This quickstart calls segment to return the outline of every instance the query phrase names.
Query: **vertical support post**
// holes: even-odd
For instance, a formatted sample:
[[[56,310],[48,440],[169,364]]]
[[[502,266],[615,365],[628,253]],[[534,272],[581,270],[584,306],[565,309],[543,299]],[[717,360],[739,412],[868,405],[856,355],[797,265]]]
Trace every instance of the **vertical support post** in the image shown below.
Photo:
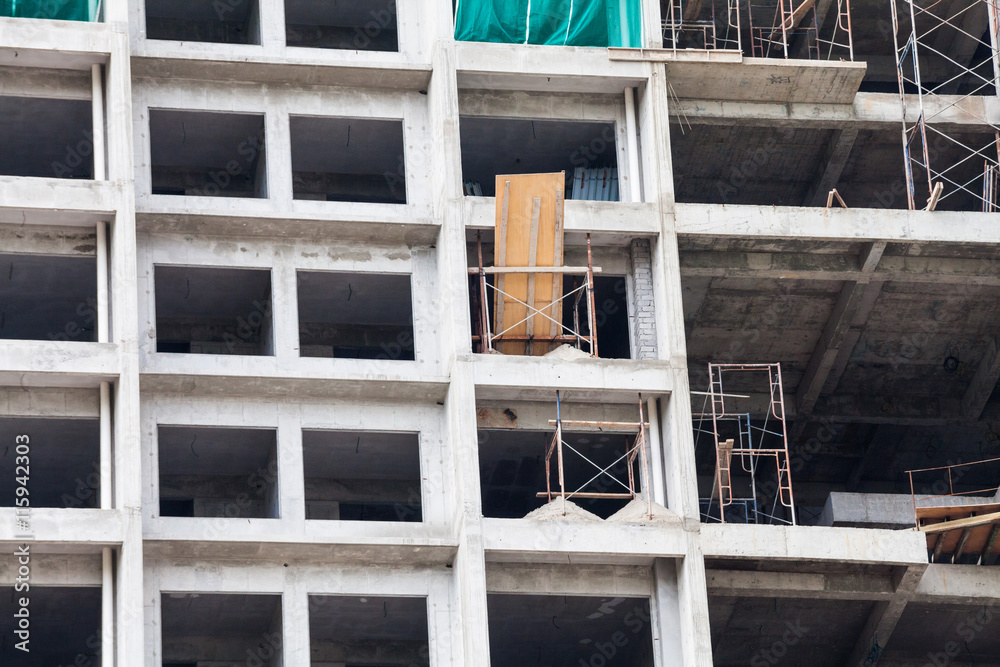
[[[661,452],[662,446],[657,399],[648,397],[647,411],[649,416],[650,451],[651,489],[654,501],[666,507],[667,504],[663,471],[663,457]]]
[[[101,667],[114,667],[115,663],[114,622],[114,600],[113,553],[111,547],[104,547],[102,551],[102,597],[101,620]]]
[[[562,442],[563,441],[562,432],[560,392],[557,390],[557,408],[556,441],[558,461],[558,467],[560,491],[560,496],[562,499],[563,514],[565,515],[566,511],[566,498],[564,476],[564,468]]]
[[[637,203],[642,201],[639,154],[635,100],[634,96],[635,88],[629,87],[625,89],[626,145],[628,153],[628,164],[629,190],[631,202]]]
[[[108,262],[107,223],[102,221],[97,223],[96,228],[97,297],[97,342],[102,343],[110,342],[109,337],[109,306],[108,281],[109,269]]]
[[[650,519],[652,519],[652,490],[650,481],[651,475],[648,467],[649,463],[646,450],[646,431],[642,397],[640,392],[638,399],[639,405],[639,423],[641,447],[640,453],[641,457],[641,473],[640,477],[645,495],[647,500],[647,513]]]
[[[94,180],[102,181],[106,179],[105,139],[104,94],[101,64],[92,64],[91,68],[92,88],[92,108],[93,160]]]
[[[598,352],[595,297],[594,292],[594,287],[593,266],[591,244],[591,237],[588,232],[587,238],[588,272],[587,271],[588,291],[588,308],[589,330],[591,341],[591,356],[596,358],[599,356]]]
[[[110,389],[110,382],[100,382],[100,424],[99,428],[100,452],[100,508],[107,510],[113,509],[112,460],[112,435]]]

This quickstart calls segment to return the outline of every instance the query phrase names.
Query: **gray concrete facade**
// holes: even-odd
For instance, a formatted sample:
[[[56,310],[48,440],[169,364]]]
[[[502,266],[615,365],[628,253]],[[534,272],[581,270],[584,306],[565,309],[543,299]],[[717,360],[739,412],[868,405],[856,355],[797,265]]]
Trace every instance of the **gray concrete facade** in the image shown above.
[[[511,646],[554,647],[586,666],[851,665],[998,664],[1000,647],[989,622],[1000,613],[1000,567],[929,563],[925,536],[912,528],[902,470],[999,456],[985,438],[1000,415],[995,310],[1000,271],[997,213],[878,208],[853,150],[882,131],[899,141],[898,95],[861,90],[861,64],[664,51],[660,2],[642,2],[645,51],[455,42],[452,4],[443,0],[396,0],[394,31],[375,5],[349,39],[398,39],[398,51],[287,46],[285,12],[310,4],[257,0],[246,44],[147,38],[149,2],[106,0],[98,23],[0,17],[0,98],[91,101],[95,126],[61,128],[80,140],[58,148],[51,177],[0,173],[0,281],[31,261],[49,261],[56,293],[70,281],[52,258],[94,262],[98,277],[92,300],[57,304],[44,337],[0,339],[0,434],[41,419],[101,425],[101,455],[74,468],[56,506],[32,506],[30,538],[18,533],[14,504],[0,506],[0,586],[14,588],[18,573],[14,550],[30,542],[32,585],[53,591],[102,590],[105,621],[83,655],[104,667],[405,665],[505,667],[523,659]],[[620,358],[480,354],[474,342],[469,274],[479,234],[491,259],[495,198],[464,196],[463,165],[516,155],[515,121],[566,123],[565,169],[580,150],[617,167],[622,201],[565,201],[566,264],[585,265],[588,234],[608,290],[607,327],[621,312]],[[816,519],[797,526],[705,523],[701,506],[713,473],[690,425],[703,402],[706,361],[782,361],[801,503]],[[653,520],[526,519],[517,501],[491,493],[505,470],[545,454],[528,439],[550,429],[559,390],[564,419],[637,420],[638,393],[649,424],[646,496],[658,506]],[[758,172],[746,186],[725,180],[733,142],[766,143],[770,132],[791,132],[786,169],[820,155],[789,198],[768,203],[696,201],[712,178],[735,190],[779,187]],[[373,147],[355,157],[348,137],[293,137],[297,118],[381,121],[402,130],[402,146],[375,124],[358,126],[352,139]],[[942,113],[951,127],[984,132],[1000,121],[1000,96],[986,95]],[[468,156],[462,119],[503,121],[495,154]],[[158,266],[217,276],[227,287],[211,294],[189,278],[169,296],[156,291]],[[304,294],[313,275],[336,276],[328,303],[306,321]],[[192,471],[162,470],[164,429],[175,429]],[[855,184],[859,205],[837,210],[813,205],[843,181]],[[212,443],[212,428],[266,434],[252,456],[234,440]],[[407,470],[394,470],[395,441],[378,433],[415,436],[418,447]],[[419,599],[426,614],[401,609],[394,628],[379,625],[395,598]],[[58,164],[94,160],[93,178],[60,178]],[[946,355],[961,358],[962,376],[950,384],[934,375]],[[178,112],[168,141],[150,129],[156,112]],[[338,599],[388,601],[374,616]],[[314,445],[311,433],[343,433],[357,440]],[[894,154],[878,165],[888,183],[902,169]],[[548,615],[547,595],[565,598],[566,616]],[[53,613],[37,619],[83,631],[81,624]],[[510,595],[525,596],[523,620],[510,612]],[[343,152],[341,171],[310,177]],[[761,92],[769,79],[787,77],[769,98]],[[222,14],[239,15],[241,3],[221,0]],[[720,136],[736,126],[750,129],[738,140]],[[319,456],[341,457],[320,472]],[[693,176],[705,162],[717,176]],[[311,519],[313,501],[329,518]],[[677,134],[685,122],[702,134]]]

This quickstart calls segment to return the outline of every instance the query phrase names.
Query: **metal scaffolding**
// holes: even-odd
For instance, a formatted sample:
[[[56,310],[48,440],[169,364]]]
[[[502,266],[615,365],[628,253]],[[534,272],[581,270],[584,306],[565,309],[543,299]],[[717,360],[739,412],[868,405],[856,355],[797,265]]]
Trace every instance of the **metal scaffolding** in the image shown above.
[[[598,357],[594,288],[594,275],[602,269],[593,266],[590,233],[587,234],[587,267],[484,267],[481,236],[477,233],[478,268],[469,268],[469,274],[478,277],[477,289],[473,291],[474,309],[479,311],[473,323],[474,329],[473,342],[479,344],[479,351],[485,353],[496,351],[495,345],[500,342],[515,342],[524,344],[526,354],[531,354],[533,343],[544,343],[571,344],[582,350],[585,344],[592,357]],[[540,274],[550,274],[574,277],[576,285],[551,302],[539,307],[510,295],[504,289],[502,277],[509,274],[525,274],[531,279]],[[496,323],[490,316],[490,300],[505,297],[525,307],[526,316],[512,323]],[[568,326],[554,317],[564,302],[573,304],[573,326]],[[537,315],[550,324],[550,334],[534,333],[532,325]],[[587,333],[582,334],[580,304],[585,299]],[[527,333],[515,334],[510,331],[528,322]],[[502,279],[493,284],[487,280],[488,274]]]
[[[935,210],[942,202],[955,198],[954,207],[967,209],[959,200],[972,201],[972,209],[990,212],[1000,210],[997,178],[1000,167],[1000,125],[989,122],[983,113],[976,112],[982,106],[968,103],[970,97],[995,95],[1000,88],[1000,0],[958,0],[952,3],[939,0],[918,4],[913,0],[894,0],[890,3],[895,41],[895,56],[903,121],[902,138],[909,210],[916,210],[926,198],[925,210]],[[980,134],[956,131],[951,124],[956,116],[963,116],[988,129]]]
[[[701,50],[708,51],[727,50],[743,52],[742,14],[746,13],[750,46],[747,55],[765,58],[793,58],[800,52],[806,59],[825,60],[854,60],[850,0],[836,0],[834,7],[830,9],[832,2],[822,3],[818,13],[816,0],[714,0],[710,3],[691,2],[686,8],[683,0],[669,0],[662,21],[664,48],[674,50]],[[827,11],[832,17],[827,21]]]
[[[556,419],[548,422],[556,429],[545,452],[546,491],[536,493],[538,498],[546,498],[549,503],[555,498],[572,499],[634,500],[638,495],[635,468],[638,461],[641,489],[645,494],[648,516],[652,519],[652,504],[648,474],[648,467],[646,447],[646,430],[649,426],[644,417],[642,395],[638,395],[638,408],[639,420],[635,422],[568,420],[562,419],[560,392],[556,392]],[[604,432],[635,433],[634,438],[624,453],[607,466],[600,465],[566,442],[563,436],[565,427],[571,429],[591,429]],[[564,459],[569,453],[575,454],[598,472],[574,490],[566,490]],[[600,482],[622,487],[623,492],[588,491],[591,485]],[[610,470],[623,461],[627,464],[627,485],[612,474]],[[558,491],[553,491],[551,463],[554,454],[557,462]]]
[[[711,497],[701,500],[703,518],[726,523],[726,508],[741,507],[739,518],[748,523],[796,524],[780,364],[709,364],[709,369],[710,381],[706,401],[711,403],[711,411],[697,416],[696,432],[711,435],[715,451],[715,472]],[[767,375],[769,403],[763,419],[755,423],[748,412],[727,410],[726,399],[739,397],[725,392],[726,379],[738,373],[752,382]],[[774,500],[771,510],[759,508],[760,484],[758,477],[766,472],[760,468],[761,461],[774,460]],[[741,469],[748,477],[746,496],[734,495],[732,460],[739,459]],[[787,518],[778,515],[778,504],[787,509]],[[711,417],[711,431],[705,430],[705,419]],[[712,507],[718,507],[718,517],[713,516]]]

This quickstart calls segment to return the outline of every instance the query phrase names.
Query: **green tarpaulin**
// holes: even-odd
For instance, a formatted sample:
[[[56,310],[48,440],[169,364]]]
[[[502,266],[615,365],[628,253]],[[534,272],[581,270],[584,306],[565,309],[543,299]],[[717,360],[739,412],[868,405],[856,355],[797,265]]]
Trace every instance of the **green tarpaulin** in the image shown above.
[[[461,41],[605,47],[612,46],[641,47],[641,31],[640,0],[458,0],[455,39]]]
[[[35,18],[80,21],[94,21],[98,19],[99,4],[98,0],[0,0],[0,17]]]

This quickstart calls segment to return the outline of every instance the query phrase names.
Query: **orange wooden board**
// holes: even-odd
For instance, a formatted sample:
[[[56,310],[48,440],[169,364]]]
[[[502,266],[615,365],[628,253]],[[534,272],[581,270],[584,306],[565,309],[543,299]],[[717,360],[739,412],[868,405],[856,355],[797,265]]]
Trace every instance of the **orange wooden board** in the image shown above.
[[[916,507],[916,515],[921,526],[930,526],[938,523],[994,513],[1000,511],[1000,504],[923,507]],[[957,528],[946,532],[927,535],[927,546],[929,551],[935,551],[939,541],[942,541],[941,554],[952,554],[956,551],[965,528]],[[979,554],[983,552],[995,524],[986,524],[972,527],[963,550],[963,554]],[[1000,539],[990,547],[989,553],[1000,553]]]
[[[563,267],[563,209],[565,172],[544,174],[502,175],[496,176],[496,210],[495,265],[499,267]],[[496,286],[508,295],[497,293],[493,329],[493,334],[551,336],[564,333],[557,323],[562,321],[562,303],[551,304],[562,295],[563,280],[561,275],[539,273],[531,275],[521,274],[497,274]],[[544,342],[534,342],[530,346],[521,341],[499,342],[497,347],[503,354],[524,355],[543,355],[557,345]],[[556,322],[541,314],[528,318],[528,309],[524,303],[542,311]]]

